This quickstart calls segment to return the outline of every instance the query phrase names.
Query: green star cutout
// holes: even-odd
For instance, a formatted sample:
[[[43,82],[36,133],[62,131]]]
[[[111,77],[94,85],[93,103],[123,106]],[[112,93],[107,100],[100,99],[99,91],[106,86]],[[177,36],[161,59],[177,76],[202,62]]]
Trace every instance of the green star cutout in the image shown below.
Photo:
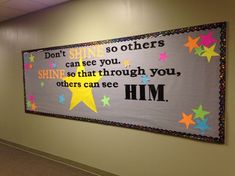
[[[45,84],[42,80],[40,84],[42,88],[43,87],[44,87]]]
[[[208,112],[204,110],[203,111],[202,105],[199,105],[198,109],[193,109],[194,114],[195,112],[195,117],[193,118],[199,118],[203,120],[204,120],[205,116],[211,112]]]
[[[109,101],[110,101],[110,97],[104,95],[102,100],[101,100],[103,104],[103,106],[110,106]]]
[[[35,56],[34,56],[31,54],[30,53],[29,59],[32,64],[35,60]]]
[[[204,49],[203,46],[199,46],[201,47],[195,48],[195,53],[193,54],[200,56],[204,53]]]
[[[29,101],[27,101],[26,106],[29,110],[31,107],[31,102]]]

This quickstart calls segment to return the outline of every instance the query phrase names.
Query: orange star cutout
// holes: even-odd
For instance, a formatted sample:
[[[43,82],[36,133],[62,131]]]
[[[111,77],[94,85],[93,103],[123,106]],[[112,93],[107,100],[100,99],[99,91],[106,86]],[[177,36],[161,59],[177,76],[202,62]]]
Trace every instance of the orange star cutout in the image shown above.
[[[33,67],[33,65],[31,64],[29,64],[29,68],[32,69]]]
[[[189,53],[191,53],[194,48],[198,48],[199,47],[197,43],[200,38],[201,37],[194,38],[196,39],[191,38],[191,36],[188,36],[188,42],[184,44],[184,46],[189,48]]]
[[[192,119],[193,115],[191,114],[187,115],[184,113],[182,113],[182,117],[184,117],[178,122],[184,124],[185,124],[186,128],[188,129],[190,124],[195,125],[195,123]]]
[[[35,111],[37,108],[36,104],[34,103],[32,103],[31,106],[31,110]]]

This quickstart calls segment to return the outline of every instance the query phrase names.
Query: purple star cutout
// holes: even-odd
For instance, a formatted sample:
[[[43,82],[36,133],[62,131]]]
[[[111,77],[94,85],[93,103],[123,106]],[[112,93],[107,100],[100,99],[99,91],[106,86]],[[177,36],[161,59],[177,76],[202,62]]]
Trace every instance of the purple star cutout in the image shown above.
[[[200,40],[199,45],[203,45],[207,47],[208,47],[212,44],[216,42],[216,41],[212,36],[212,32],[210,32],[206,35],[200,35],[201,41]]]
[[[160,59],[158,60],[162,61],[166,61],[166,60],[168,57],[166,53],[167,52],[162,52],[164,53],[160,53]]]

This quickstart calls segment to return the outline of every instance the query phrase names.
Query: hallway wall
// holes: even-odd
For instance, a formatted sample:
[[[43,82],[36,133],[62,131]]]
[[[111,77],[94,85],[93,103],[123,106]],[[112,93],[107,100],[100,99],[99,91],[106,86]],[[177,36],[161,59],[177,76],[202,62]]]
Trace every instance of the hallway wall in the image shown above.
[[[65,158],[90,166],[123,176],[151,176],[155,175],[164,176],[176,176],[185,175],[196,176],[200,175],[215,176],[232,176],[235,172],[234,166],[235,160],[235,120],[234,116],[235,112],[235,82],[234,78],[235,70],[235,48],[235,18],[232,0],[215,1],[209,0],[134,0],[77,0],[2,23],[0,23],[0,107],[0,138]],[[24,113],[23,76],[21,51],[24,50],[100,40],[129,36],[195,25],[223,21],[228,21],[227,46],[228,46],[227,59],[226,119],[226,145],[212,144],[158,134],[85,122],[34,115]]]

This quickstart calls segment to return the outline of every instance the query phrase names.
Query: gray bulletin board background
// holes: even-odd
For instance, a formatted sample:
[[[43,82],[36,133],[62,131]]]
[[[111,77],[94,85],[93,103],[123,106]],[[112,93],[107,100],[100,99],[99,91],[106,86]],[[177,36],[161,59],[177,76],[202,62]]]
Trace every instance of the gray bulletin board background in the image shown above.
[[[200,140],[208,142],[224,143],[224,112],[225,78],[225,39],[226,23],[222,22],[165,31],[142,35],[115,39],[70,45],[23,51],[24,82],[25,98],[25,112],[92,122],[125,127]]]

